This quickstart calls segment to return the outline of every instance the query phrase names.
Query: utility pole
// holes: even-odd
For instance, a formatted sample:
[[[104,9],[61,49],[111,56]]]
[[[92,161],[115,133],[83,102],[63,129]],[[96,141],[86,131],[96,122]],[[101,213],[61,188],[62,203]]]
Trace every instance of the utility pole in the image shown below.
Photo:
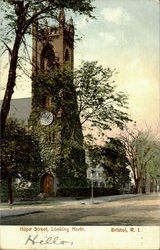
[[[94,177],[95,172],[96,171],[92,169],[91,174],[91,202],[93,205],[94,191],[94,181],[95,175]]]
[[[94,185],[93,178],[92,176],[91,183],[91,202],[93,205],[93,191]]]

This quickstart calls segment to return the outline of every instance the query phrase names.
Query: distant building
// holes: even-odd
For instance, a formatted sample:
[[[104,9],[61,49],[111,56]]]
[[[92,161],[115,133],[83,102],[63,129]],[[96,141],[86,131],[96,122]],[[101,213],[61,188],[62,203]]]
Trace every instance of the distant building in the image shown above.
[[[105,178],[104,177],[104,169],[101,164],[100,162],[95,168],[89,167],[87,170],[87,178],[92,181],[92,179],[95,183],[95,186],[100,187],[104,187],[106,182]]]

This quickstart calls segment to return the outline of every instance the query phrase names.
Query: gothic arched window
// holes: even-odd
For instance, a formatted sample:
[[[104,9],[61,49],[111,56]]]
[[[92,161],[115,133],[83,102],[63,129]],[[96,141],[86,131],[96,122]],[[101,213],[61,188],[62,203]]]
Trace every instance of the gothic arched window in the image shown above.
[[[65,61],[69,61],[70,57],[69,59],[69,51],[70,50],[66,49],[65,54]]]
[[[55,54],[52,46],[48,43],[43,49],[41,55],[41,70],[44,71],[48,71],[53,70],[53,69],[55,62]]]
[[[49,108],[52,104],[52,99],[50,95],[46,92],[45,92],[42,97],[42,103],[43,107]]]

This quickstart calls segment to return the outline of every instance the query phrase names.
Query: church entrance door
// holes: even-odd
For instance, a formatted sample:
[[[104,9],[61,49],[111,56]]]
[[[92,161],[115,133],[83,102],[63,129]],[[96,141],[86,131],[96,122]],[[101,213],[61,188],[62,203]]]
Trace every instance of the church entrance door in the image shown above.
[[[46,174],[43,178],[42,183],[43,193],[45,193],[49,194],[53,193],[53,178],[50,174]]]

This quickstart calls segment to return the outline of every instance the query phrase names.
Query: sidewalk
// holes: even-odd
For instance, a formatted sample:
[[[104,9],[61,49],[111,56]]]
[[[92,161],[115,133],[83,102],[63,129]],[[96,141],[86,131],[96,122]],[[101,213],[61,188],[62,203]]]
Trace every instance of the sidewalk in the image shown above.
[[[135,197],[140,195],[142,194],[122,194],[124,195],[119,195],[107,196],[97,197],[93,198],[93,204],[101,203],[106,202],[116,201],[117,200],[130,198]],[[92,199],[83,199],[85,200],[81,200],[80,203],[83,204],[92,204]]]
[[[11,205],[4,207],[1,206],[0,209],[0,217],[1,217],[20,216],[28,214],[37,213],[41,212],[39,211],[46,208],[51,208],[52,206],[59,205],[84,204],[99,204],[104,202],[108,202],[135,197],[140,195],[142,194],[136,194],[138,195],[132,194],[122,194],[124,195],[120,195],[106,196],[93,198],[93,202],[91,198],[90,199],[76,200],[70,200],[63,198],[65,199],[60,201],[56,201],[44,202],[30,205],[26,203],[22,203],[22,205]]]

